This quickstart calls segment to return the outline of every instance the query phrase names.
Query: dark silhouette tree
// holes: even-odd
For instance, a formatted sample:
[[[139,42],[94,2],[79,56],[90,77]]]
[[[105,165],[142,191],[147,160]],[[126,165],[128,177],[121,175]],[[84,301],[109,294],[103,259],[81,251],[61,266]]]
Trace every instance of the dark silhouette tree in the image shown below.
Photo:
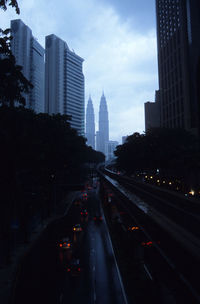
[[[8,105],[12,107],[15,105],[15,102],[24,106],[25,104],[25,94],[29,93],[31,88],[33,88],[33,86],[24,76],[22,72],[22,67],[18,65],[16,65],[14,56],[11,55],[0,60],[0,104],[3,105]]]
[[[157,168],[164,174],[174,176],[186,176],[189,169],[194,167],[194,162],[199,167],[196,155],[198,155],[197,147],[195,138],[188,132],[182,129],[178,129],[156,128],[158,129],[153,129],[144,134],[135,133],[127,138],[125,144],[117,147],[115,154],[117,157],[117,165],[120,169],[125,170],[129,175],[137,171],[156,171]]]
[[[11,30],[9,29],[4,30],[0,29],[0,105],[5,105],[6,104],[10,106],[14,106],[15,102],[21,105],[25,105],[25,94],[29,93],[31,88],[33,88],[32,84],[25,78],[22,72],[22,67],[16,64],[15,58],[12,54],[11,49],[11,41],[12,37],[11,34]],[[9,2],[5,0],[0,2],[0,8],[6,10],[8,5],[15,7],[17,15],[20,11],[16,0],[9,1]]]
[[[0,0],[0,8],[4,9],[2,10],[7,10],[7,7],[8,5],[14,7],[16,11],[17,14],[21,13],[20,12],[19,5],[18,7],[18,2],[15,0]]]

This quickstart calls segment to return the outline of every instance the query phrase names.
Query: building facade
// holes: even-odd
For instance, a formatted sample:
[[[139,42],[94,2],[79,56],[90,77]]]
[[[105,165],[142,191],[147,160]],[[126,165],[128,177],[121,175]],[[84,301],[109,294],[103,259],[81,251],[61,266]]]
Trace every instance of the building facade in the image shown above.
[[[90,96],[89,98],[86,111],[86,131],[87,145],[93,147],[91,148],[95,149],[95,121],[94,110],[92,100]]]
[[[26,107],[32,109],[38,113],[40,112],[44,112],[44,48],[37,42],[36,38],[33,37],[31,29],[26,25],[19,19],[11,21],[11,30],[13,39],[11,41],[11,49],[14,56],[16,60],[16,64],[22,66],[22,70],[23,74],[33,85],[33,89],[31,89],[30,93],[25,95],[26,103]]]
[[[160,118],[162,127],[177,128],[183,128],[197,134],[199,129],[199,112],[200,104],[199,99],[200,69],[200,2],[197,0],[156,0],[157,32],[158,58],[159,81],[160,101]]]
[[[82,70],[83,59],[70,50],[66,42],[53,34],[46,37],[45,44],[45,111],[49,114],[58,114],[56,113],[65,114],[71,116],[70,124],[72,128],[76,129],[79,135],[85,135],[85,120],[84,97],[84,76]]]
[[[115,157],[114,152],[117,146],[118,146],[118,142],[116,141],[108,141],[107,143],[106,141],[106,146],[105,150],[106,160],[110,160],[114,158]]]
[[[100,101],[99,114],[99,130],[97,136],[97,145],[96,150],[101,152],[105,154],[106,156],[106,144],[109,140],[109,125],[108,112],[106,99],[104,93],[103,93]]]
[[[160,96],[159,91],[156,91],[155,94],[155,102],[149,102],[149,101],[144,104],[145,116],[145,131],[147,131],[153,128],[159,128],[161,123],[160,122]]]

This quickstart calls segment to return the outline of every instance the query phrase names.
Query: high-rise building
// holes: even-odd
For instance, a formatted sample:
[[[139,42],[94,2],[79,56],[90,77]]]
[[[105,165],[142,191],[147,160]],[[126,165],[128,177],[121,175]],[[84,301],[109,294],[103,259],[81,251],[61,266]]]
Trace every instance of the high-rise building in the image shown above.
[[[99,114],[99,129],[97,139],[97,146],[96,150],[97,150],[105,154],[106,154],[106,142],[110,141],[109,140],[109,126],[108,113],[106,99],[104,93],[103,93],[100,101]]]
[[[118,146],[118,142],[116,141],[109,141],[105,143],[107,144],[106,145],[105,152],[106,150],[105,156],[106,154],[106,160],[110,160],[114,158],[115,157],[114,152],[117,146]]]
[[[33,89],[31,89],[30,93],[25,95],[26,103],[26,107],[34,110],[38,113],[40,112],[44,112],[44,48],[37,42],[36,38],[33,37],[31,29],[26,25],[19,19],[11,21],[11,29],[12,33],[11,48],[13,54],[16,60],[16,64],[22,66],[22,70],[23,74],[33,85]]]
[[[88,102],[86,112],[86,131],[87,145],[93,147],[91,148],[95,149],[95,121],[94,110],[92,100],[90,95]]]
[[[66,42],[57,37],[57,36],[53,34],[46,37],[45,60],[45,111],[49,114],[57,114],[57,113],[70,115],[71,119],[70,123],[71,127],[77,130],[79,135],[84,135],[85,127],[84,91],[84,76],[82,70],[83,59],[70,50]]]
[[[173,128],[180,127],[192,131],[197,134],[199,127],[199,119],[200,97],[199,91],[200,81],[200,0],[156,0],[157,30],[158,59],[159,79],[161,125],[161,126]]]
[[[157,128],[160,127],[160,108],[159,91],[156,91],[155,94],[155,102],[149,102],[149,101],[144,104],[145,110],[145,131],[147,131],[153,128]]]

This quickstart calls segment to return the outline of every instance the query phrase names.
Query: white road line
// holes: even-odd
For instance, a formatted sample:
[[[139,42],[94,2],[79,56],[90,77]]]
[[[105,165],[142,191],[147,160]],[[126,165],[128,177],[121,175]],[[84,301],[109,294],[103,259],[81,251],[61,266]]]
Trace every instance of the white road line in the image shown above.
[[[128,302],[125,291],[121,276],[118,266],[115,255],[114,250],[112,244],[112,242],[110,236],[109,231],[106,220],[104,214],[102,207],[101,208],[102,214],[104,219],[105,225],[106,228],[109,241],[110,242],[111,250],[112,251],[115,263],[118,276],[120,283],[123,296],[124,300],[124,303],[127,304],[128,304]]]
[[[150,279],[153,281],[153,278],[150,272],[145,264],[143,266]]]

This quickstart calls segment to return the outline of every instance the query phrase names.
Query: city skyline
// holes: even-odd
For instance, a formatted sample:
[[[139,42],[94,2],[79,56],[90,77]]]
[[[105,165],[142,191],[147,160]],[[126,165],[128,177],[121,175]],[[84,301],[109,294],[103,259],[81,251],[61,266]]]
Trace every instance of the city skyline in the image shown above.
[[[18,17],[13,10],[9,8],[6,13],[1,12],[1,27],[5,28],[9,27],[10,20],[18,18],[22,19],[32,30],[39,43],[44,47],[45,45],[45,36],[53,33],[68,43],[71,49],[73,49],[85,59],[84,65],[85,85],[85,98],[87,99],[91,92],[92,94],[94,110],[97,114],[99,101],[98,99],[104,89],[109,101],[110,123],[110,137],[120,142],[123,135],[129,135],[137,131],[144,132],[144,102],[148,101],[154,101],[155,90],[158,88],[157,77],[156,35],[155,22],[155,4],[153,0],[145,1],[126,1],[121,4],[120,1],[104,0],[100,3],[96,0],[81,0],[74,2],[71,0],[67,1],[61,1],[59,5],[55,10],[53,1],[47,1],[39,2],[39,0],[31,1],[25,1],[23,0],[19,2],[21,12]],[[103,30],[106,23],[106,31]],[[95,122],[97,126],[97,116]]]

